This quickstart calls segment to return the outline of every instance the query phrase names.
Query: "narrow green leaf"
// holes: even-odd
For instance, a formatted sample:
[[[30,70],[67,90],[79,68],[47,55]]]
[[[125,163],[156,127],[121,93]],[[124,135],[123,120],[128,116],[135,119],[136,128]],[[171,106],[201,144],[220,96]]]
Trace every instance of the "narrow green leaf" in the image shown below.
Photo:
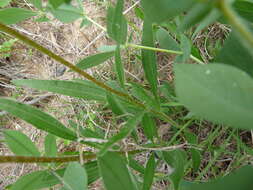
[[[129,166],[136,171],[141,172],[139,173],[144,174],[145,170],[145,168],[133,158],[131,157],[133,156],[129,156],[128,161],[129,159]]]
[[[147,113],[145,114],[144,115],[142,119],[142,125],[144,132],[145,136],[150,140],[153,141],[154,138],[159,136],[158,135],[158,134],[155,122],[153,118],[148,114]]]
[[[2,8],[8,5],[12,0],[1,0],[0,3],[0,7]]]
[[[7,25],[14,24],[18,23],[19,22],[23,21],[29,18],[37,15],[38,14],[34,12],[26,9],[18,8],[8,8],[4,9],[0,9],[0,22]]]
[[[252,180],[253,176],[253,167],[249,165],[241,168],[222,178],[210,181],[210,182],[199,184],[193,184],[188,186],[187,189],[188,190],[215,190],[213,189],[222,190],[245,190],[249,190],[253,188],[253,184]]]
[[[124,66],[121,59],[120,48],[120,47],[118,44],[115,52],[115,69],[119,83],[120,84],[122,88],[124,88],[125,82]]]
[[[73,97],[81,98],[83,99],[90,100],[105,101],[106,95],[104,90],[98,87],[92,83],[88,81],[83,81],[79,80],[78,82],[71,81],[49,80],[13,80],[13,83],[20,86],[26,86],[32,88],[56,93]]]
[[[51,116],[43,112],[38,109],[26,104],[19,103],[15,101],[3,98],[0,98],[0,109],[6,111],[15,116],[31,124],[35,127],[39,129],[55,135],[62,138],[72,140],[76,140],[77,137],[76,137],[75,133],[70,130],[57,120]]]
[[[144,179],[143,186],[142,190],[150,190],[152,186],[152,184],[154,180],[155,168],[156,166],[154,153],[152,153],[146,165],[146,167],[144,175]]]
[[[172,174],[169,177],[172,182],[173,186],[175,190],[178,190],[182,179],[184,175],[184,171],[186,162],[186,155],[184,151],[180,150],[175,150],[173,151],[163,152],[163,156],[166,162],[174,169]]]
[[[13,130],[5,130],[4,133],[5,140],[8,146],[13,153],[17,155],[24,156],[40,156],[40,153],[34,143],[24,134],[19,131]]]
[[[233,4],[233,6],[237,13],[245,19],[249,21],[249,22],[253,22],[253,2],[245,1],[235,1]]]
[[[62,189],[65,190],[84,190],[88,189],[87,186],[87,174],[85,170],[79,163],[75,162],[69,164],[64,173],[63,180],[65,185],[64,186]]]
[[[50,134],[48,134],[45,138],[44,144],[45,150],[45,155],[48,156],[54,157],[57,156],[57,148],[56,139],[54,135]]]
[[[246,72],[250,75],[253,76],[253,54],[249,52],[251,51],[251,50],[245,47],[238,38],[236,34],[233,31],[228,38],[227,38],[223,47],[215,59],[216,62],[224,63],[225,64],[234,66]]]
[[[142,0],[142,6],[144,9],[145,19],[147,19],[150,21],[148,22],[153,22],[160,23],[170,19],[191,8],[192,6],[195,2],[195,0],[177,0],[176,4],[175,1],[176,0],[157,0],[153,1],[147,0]]]
[[[146,50],[142,50],[142,63],[145,74],[146,77],[151,87],[153,93],[156,98],[157,95],[157,71],[156,56],[154,51]],[[144,22],[143,26],[143,30],[142,45],[152,47],[154,47],[153,30],[152,23],[145,19]]]
[[[180,46],[176,40],[169,34],[169,32],[162,28],[160,29],[156,32],[156,36],[158,41],[161,48],[170,50],[179,51],[181,50]]]
[[[136,186],[133,181],[126,166],[126,164],[122,158],[116,153],[112,152],[108,152],[103,156],[98,158],[99,167],[101,176],[102,176],[105,187],[108,190],[137,190]]]
[[[229,125],[233,127],[247,129],[252,129],[253,117],[252,118],[253,106],[252,98],[253,90],[253,81],[251,77],[244,72],[234,67],[226,65],[220,64],[196,65],[178,64],[175,66],[176,86],[176,90],[179,101],[183,104],[192,112],[197,116],[215,122]]]
[[[49,171],[47,170],[44,170],[40,171],[36,171],[21,177],[12,185],[11,186],[11,190],[29,190],[40,189],[44,188],[45,189],[61,183],[58,178]],[[88,184],[90,184],[97,180],[100,176],[98,168],[97,161],[92,161],[90,162],[89,162],[84,165],[87,172],[88,178]],[[59,169],[55,171],[62,178],[66,169],[64,167],[63,169]]]
[[[49,0],[49,3],[55,8],[57,8],[61,5],[65,3],[65,0]]]
[[[80,9],[69,4],[64,3],[59,6],[60,7],[54,8],[51,6],[48,7],[50,11],[53,15],[55,18],[64,23],[70,23],[82,17],[83,17],[83,10]]]
[[[109,139],[108,138],[108,142],[104,144],[99,153],[99,156],[103,156],[108,150],[112,145],[121,140],[129,135],[140,122],[142,119],[144,113],[143,112],[139,112],[141,113],[138,113],[134,116],[130,118],[122,129],[115,135]]]
[[[180,45],[183,53],[182,60],[183,64],[185,62],[190,58],[191,52],[192,47],[191,44],[190,40],[183,34],[181,34],[181,41]]]
[[[198,23],[209,14],[213,7],[212,3],[214,2],[211,0],[210,0],[206,2],[201,2],[197,3],[192,7],[184,18],[183,22],[180,25],[178,30],[183,31],[188,29]]]
[[[109,7],[107,14],[107,27],[108,35],[113,39],[119,44],[125,44],[127,37],[127,22],[123,14],[124,0],[117,0],[117,3],[115,8],[111,7]]]
[[[124,108],[122,106],[116,97],[110,93],[107,93],[107,100],[110,107],[113,113],[117,114],[118,115],[123,115],[125,112]]]
[[[90,56],[85,58],[78,62],[79,63],[75,65],[81,69],[87,69],[98,65],[103,63],[112,57],[113,57],[114,53],[115,52],[103,52],[105,53],[100,53],[93,55]]]

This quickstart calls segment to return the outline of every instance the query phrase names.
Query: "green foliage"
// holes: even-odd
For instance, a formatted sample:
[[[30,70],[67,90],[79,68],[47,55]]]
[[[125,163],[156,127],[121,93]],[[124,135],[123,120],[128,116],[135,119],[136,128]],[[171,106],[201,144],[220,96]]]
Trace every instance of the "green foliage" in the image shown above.
[[[9,57],[13,44],[18,40],[31,46],[84,77],[73,81],[61,80],[13,80],[16,85],[78,98],[83,105],[88,101],[99,104],[97,113],[104,110],[106,117],[101,119],[94,113],[90,116],[90,110],[82,110],[69,120],[70,129],[50,115],[32,106],[5,98],[0,98],[0,109],[13,115],[48,133],[44,140],[44,152],[39,150],[29,138],[19,131],[3,130],[5,144],[16,155],[12,156],[0,156],[0,162],[13,161],[17,162],[26,161],[38,163],[43,162],[59,162],[60,164],[41,165],[45,170],[32,172],[19,178],[14,184],[9,186],[10,190],[53,188],[56,184],[61,189],[88,189],[88,185],[102,177],[105,189],[110,190],[147,190],[153,188],[154,183],[163,180],[170,181],[170,190],[224,189],[238,189],[247,190],[252,189],[252,166],[246,166],[231,174],[225,176],[215,164],[220,155],[234,155],[235,161],[231,162],[225,173],[242,165],[244,158],[236,159],[244,152],[252,155],[252,150],[238,137],[239,129],[252,130],[253,94],[253,69],[252,65],[253,57],[252,49],[253,45],[252,21],[253,15],[253,2],[249,0],[202,0],[141,0],[140,4],[133,8],[136,16],[143,25],[142,30],[133,24],[132,19],[124,16],[125,0],[118,0],[113,4],[107,3],[106,32],[114,44],[105,45],[98,49],[103,52],[82,59],[75,65],[15,31],[6,25],[16,24],[33,17],[35,22],[50,22],[49,14],[63,23],[70,23],[80,19],[81,23],[80,27],[92,23],[106,30],[86,15],[81,1],[60,0],[54,1],[28,0],[33,9],[11,7],[10,0],[1,0],[0,5],[0,30],[16,38],[5,42],[0,47],[0,56],[4,58]],[[115,75],[108,81],[99,81],[84,70],[100,65],[113,57]],[[228,24],[229,30],[222,25],[224,30],[231,31],[228,37],[216,40],[210,56],[204,57],[203,52],[208,53],[210,31],[206,28],[217,21]],[[58,137],[65,139],[81,148],[83,144],[92,148],[92,152],[72,151],[62,152],[57,149]],[[175,54],[167,58],[173,67],[175,80],[173,84],[162,76],[165,67],[159,63],[164,54]],[[128,63],[136,62],[134,69],[142,66],[145,77],[133,79],[124,72]],[[197,133],[207,133],[202,131],[208,131],[202,123],[203,119],[208,120],[213,131],[198,139]],[[205,183],[198,183],[210,169],[217,178]],[[225,148],[235,138],[238,152],[233,153]],[[157,167],[165,162],[171,170],[170,174],[160,172]],[[202,36],[207,34],[204,40],[204,50],[200,51],[197,36]],[[145,166],[137,161],[139,153],[146,155]],[[203,164],[203,158],[207,153],[211,162]],[[169,140],[163,136],[162,128],[169,134]],[[135,35],[141,44],[132,44]],[[216,147],[217,138],[224,144],[220,147]],[[193,181],[184,181],[185,177],[194,176]],[[142,51],[131,51],[131,47]],[[204,143],[198,142],[205,137]],[[128,30],[134,31],[128,35]],[[224,128],[215,124],[222,124]],[[234,128],[232,132],[229,127]]]

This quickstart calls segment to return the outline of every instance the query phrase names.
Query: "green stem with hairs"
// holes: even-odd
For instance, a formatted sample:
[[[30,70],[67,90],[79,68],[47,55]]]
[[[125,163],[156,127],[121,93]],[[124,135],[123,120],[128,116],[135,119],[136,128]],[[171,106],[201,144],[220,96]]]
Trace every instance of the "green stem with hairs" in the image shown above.
[[[225,17],[228,21],[241,36],[242,38],[243,36],[244,41],[249,47],[253,48],[253,36],[246,24],[244,24],[244,22],[237,14],[233,9],[229,0],[219,0],[218,2],[218,6],[219,8],[222,12]]]
[[[126,44],[125,47],[131,47],[137,49],[142,49],[154,51],[159,52],[167,53],[170,54],[181,55],[184,53],[181,51],[170,50],[158,48],[145,46],[133,44]],[[199,59],[196,57],[192,55],[190,55],[190,58],[200,64],[204,64],[204,62],[203,62]]]

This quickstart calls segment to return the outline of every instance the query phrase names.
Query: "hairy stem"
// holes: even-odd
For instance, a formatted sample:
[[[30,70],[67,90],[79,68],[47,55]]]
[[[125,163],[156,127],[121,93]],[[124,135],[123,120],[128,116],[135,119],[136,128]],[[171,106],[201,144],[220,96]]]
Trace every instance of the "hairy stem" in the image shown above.
[[[78,161],[79,163],[80,159],[80,155],[76,155],[72,156],[54,157],[45,157],[27,156],[0,156],[0,164],[3,163],[61,163]],[[84,154],[82,158],[82,160],[87,161],[96,159],[97,155],[95,154]],[[125,153],[133,155],[134,154],[139,153],[145,151],[143,150],[134,150],[132,151],[127,151],[129,152],[121,151],[117,153],[121,154],[125,154]]]
[[[126,47],[130,47],[138,49],[142,49],[154,51],[159,52],[169,53],[170,54],[181,55],[184,53],[180,51],[170,50],[164,49],[151,47],[139,45],[133,44],[126,44]],[[190,58],[200,64],[204,64],[204,62],[203,62],[199,59],[196,57],[192,55],[190,55]]]

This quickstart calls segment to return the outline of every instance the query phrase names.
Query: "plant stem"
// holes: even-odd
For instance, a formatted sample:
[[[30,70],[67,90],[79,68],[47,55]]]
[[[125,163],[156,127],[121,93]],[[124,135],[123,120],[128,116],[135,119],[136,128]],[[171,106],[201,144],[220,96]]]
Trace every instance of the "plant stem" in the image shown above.
[[[219,5],[220,10],[224,13],[223,14],[231,25],[235,28],[240,35],[244,38],[244,42],[250,47],[253,48],[253,36],[246,24],[244,24],[244,22],[237,14],[233,9],[231,6],[231,3],[228,1],[230,0],[220,0],[218,5]]]
[[[61,163],[78,161],[79,163],[80,159],[80,155],[76,155],[72,156],[54,157],[45,157],[27,156],[0,156],[0,164],[3,163]],[[97,155],[95,154],[84,154],[82,159],[86,161],[92,160],[97,158]],[[134,150],[132,151],[124,152],[126,151],[120,151],[117,153],[122,154],[126,154],[124,153],[130,154],[134,154],[139,153],[145,151],[143,150]]]
[[[142,49],[154,51],[168,53],[170,54],[181,55],[184,53],[180,51],[170,50],[164,49],[151,47],[139,45],[133,44],[126,44],[125,46],[127,47],[131,47],[137,49]],[[204,64],[204,62],[203,62],[199,59],[196,57],[192,55],[190,55],[190,58],[200,64]]]
[[[99,81],[92,76],[87,73],[66,60],[60,56],[57,55],[48,49],[44,47],[32,40],[13,29],[5,25],[0,23],[0,31],[2,31],[20,40],[34,48],[49,56],[51,58],[64,65],[70,69],[76,72],[85,78],[91,81],[102,88],[106,90],[119,96],[124,97],[130,100],[131,101],[133,101],[131,97],[129,95],[113,89],[104,83],[100,81]]]

